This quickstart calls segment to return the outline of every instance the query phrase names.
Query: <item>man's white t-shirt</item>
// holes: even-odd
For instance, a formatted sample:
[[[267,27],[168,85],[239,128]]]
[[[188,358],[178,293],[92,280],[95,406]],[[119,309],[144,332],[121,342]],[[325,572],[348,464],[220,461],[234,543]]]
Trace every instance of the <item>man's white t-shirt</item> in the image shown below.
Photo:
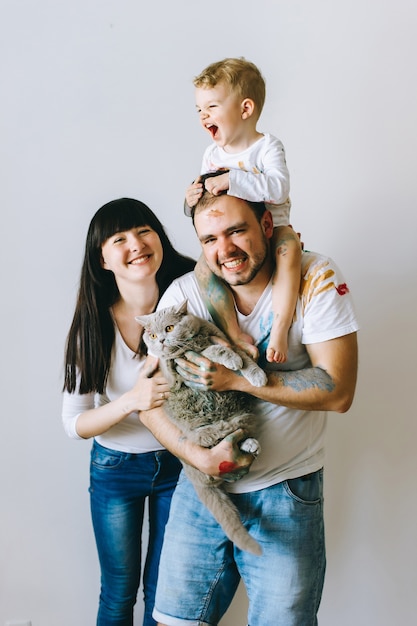
[[[327,341],[359,330],[349,290],[338,268],[331,259],[311,252],[304,252],[302,256],[302,279],[293,323],[289,332],[288,358],[286,364],[271,364],[266,361],[265,354],[272,322],[271,283],[267,286],[252,312],[246,316],[237,312],[239,324],[242,330],[254,338],[260,354],[259,364],[266,370],[297,370],[312,367],[305,345]],[[327,413],[323,411],[309,411],[292,409],[256,399],[255,410],[259,420],[257,437],[262,450],[247,476],[227,486],[229,491],[239,493],[258,490],[288,479],[297,477],[316,471],[322,467],[324,462],[324,442]],[[202,318],[211,319],[202,297],[195,275],[191,272],[173,282],[160,301],[158,308],[164,308],[187,300],[189,311]]]

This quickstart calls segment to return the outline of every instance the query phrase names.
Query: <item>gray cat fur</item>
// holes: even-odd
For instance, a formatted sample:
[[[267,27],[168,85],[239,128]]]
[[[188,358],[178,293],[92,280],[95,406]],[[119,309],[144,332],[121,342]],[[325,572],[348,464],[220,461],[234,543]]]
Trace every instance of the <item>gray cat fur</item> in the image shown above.
[[[170,385],[171,393],[165,404],[169,417],[180,429],[188,439],[204,447],[212,447],[229,434],[242,427],[249,436],[239,445],[242,450],[257,456],[261,448],[253,436],[256,432],[256,416],[252,411],[253,399],[250,395],[235,391],[218,392],[197,390],[186,386],[175,368],[175,360],[189,350],[198,352],[212,361],[239,372],[255,386],[263,386],[268,381],[265,372],[245,353],[238,349],[212,344],[210,336],[228,338],[213,324],[187,312],[187,301],[182,303],[136,319],[144,328],[144,340],[150,352],[158,357],[161,370]],[[259,545],[243,526],[239,513],[224,488],[224,480],[207,475],[183,462],[185,473],[192,483],[199,497],[238,548],[260,555],[262,551]]]

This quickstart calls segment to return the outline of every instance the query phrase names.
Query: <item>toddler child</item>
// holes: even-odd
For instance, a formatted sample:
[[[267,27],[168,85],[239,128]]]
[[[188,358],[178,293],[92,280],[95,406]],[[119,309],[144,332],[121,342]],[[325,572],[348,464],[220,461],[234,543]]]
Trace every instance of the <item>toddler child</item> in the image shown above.
[[[196,104],[202,126],[212,136],[213,142],[204,152],[201,174],[224,169],[223,174],[204,180],[204,188],[215,195],[226,193],[250,201],[264,201],[272,214],[275,228],[272,243],[276,264],[272,293],[273,321],[266,355],[267,361],[281,363],[286,362],[288,347],[288,332],[292,322],[301,277],[301,247],[298,237],[289,225],[290,200],[289,195],[289,174],[286,163],[284,148],[280,140],[268,133],[261,133],[256,129],[265,99],[265,82],[257,67],[243,58],[228,58],[210,65],[193,80],[196,90]],[[232,341],[256,357],[257,351],[251,338],[240,331],[231,293],[224,283],[210,272],[204,260],[199,258],[195,271],[209,311],[215,323],[223,329]],[[203,182],[198,178],[186,190],[185,213],[189,215],[203,193]]]

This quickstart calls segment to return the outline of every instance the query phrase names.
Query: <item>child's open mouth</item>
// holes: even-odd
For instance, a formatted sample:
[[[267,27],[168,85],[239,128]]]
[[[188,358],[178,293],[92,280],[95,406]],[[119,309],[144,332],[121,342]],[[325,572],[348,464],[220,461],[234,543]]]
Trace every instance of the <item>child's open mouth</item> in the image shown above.
[[[218,128],[217,126],[213,124],[214,125],[208,125],[206,126],[207,130],[211,133],[213,140],[217,134]]]

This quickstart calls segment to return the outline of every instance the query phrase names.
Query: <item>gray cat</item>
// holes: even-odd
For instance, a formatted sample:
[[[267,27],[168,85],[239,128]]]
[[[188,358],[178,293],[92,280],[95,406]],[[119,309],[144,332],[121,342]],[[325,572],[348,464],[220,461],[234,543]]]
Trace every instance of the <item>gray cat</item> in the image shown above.
[[[251,435],[255,434],[256,417],[252,410],[252,396],[236,391],[221,392],[196,390],[186,386],[175,368],[175,360],[189,350],[200,353],[212,361],[239,372],[255,386],[263,386],[268,381],[265,372],[245,353],[238,349],[212,344],[210,336],[226,338],[224,334],[212,323],[187,312],[187,300],[181,304],[166,308],[147,315],[136,317],[137,321],[144,326],[144,341],[151,353],[158,357],[161,370],[170,385],[171,393],[165,405],[169,416],[190,440],[204,447],[212,447],[229,434],[242,427],[250,436],[240,444],[240,449],[256,456],[261,452],[259,444]],[[223,478],[214,478],[184,463],[184,469],[201,500],[223,528],[226,534],[239,548],[260,555],[261,551],[259,544],[251,537],[242,524],[238,511],[225,490]]]

